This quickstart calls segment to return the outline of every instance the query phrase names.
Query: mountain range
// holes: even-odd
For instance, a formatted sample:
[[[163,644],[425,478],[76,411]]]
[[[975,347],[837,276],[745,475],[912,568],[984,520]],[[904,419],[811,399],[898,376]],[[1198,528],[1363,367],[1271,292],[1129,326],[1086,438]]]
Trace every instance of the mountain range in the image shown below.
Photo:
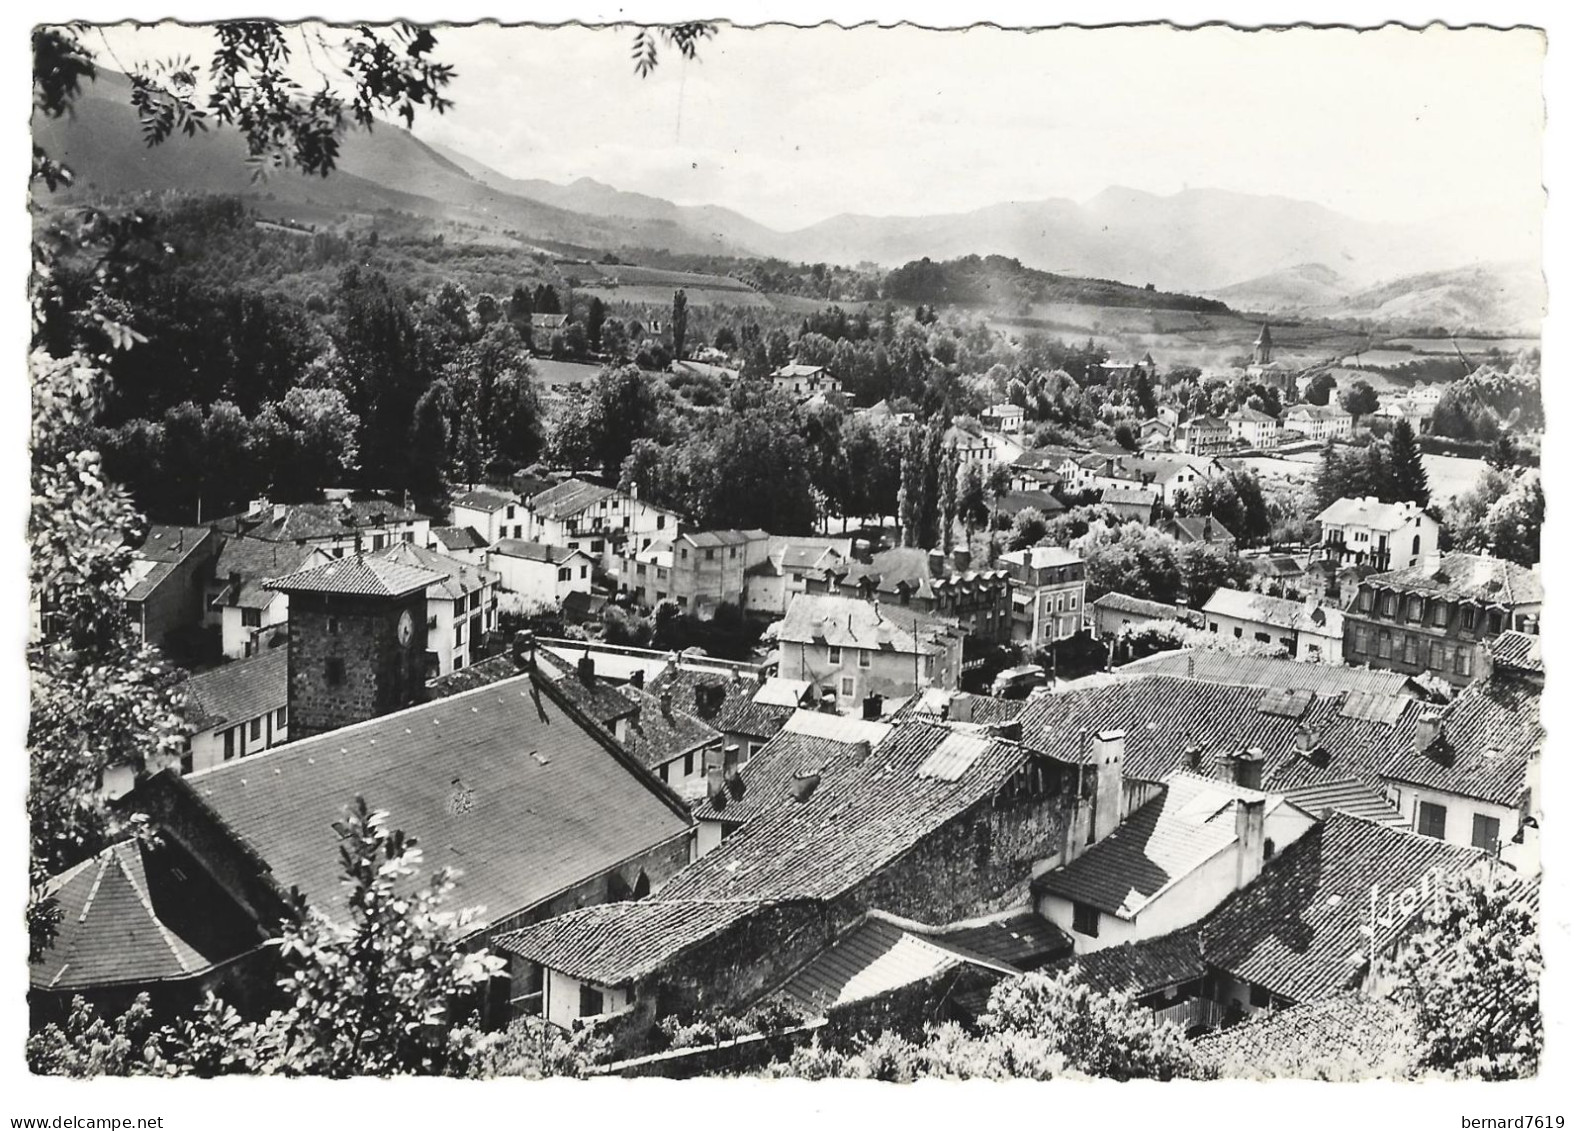
[[[725,207],[681,204],[582,178],[567,184],[510,177],[454,150],[425,142],[394,124],[345,135],[337,171],[325,180],[284,170],[254,183],[241,140],[230,130],[172,139],[153,152],[143,144],[125,77],[102,71],[65,119],[34,119],[35,141],[75,169],[81,190],[267,194],[276,205],[295,205],[314,214],[353,215],[391,209],[510,234],[521,241],[598,251],[658,248],[680,253],[774,257],[796,262],[899,264],[916,259],[1001,254],[1043,270],[1215,297],[1243,310],[1384,319],[1485,329],[1528,329],[1539,325],[1544,296],[1538,269],[1540,222],[1527,222],[1525,209],[1435,224],[1376,224],[1300,200],[1200,188],[1164,195],[1113,187],[1084,202],[1061,199],[1002,203],[966,212],[923,216],[839,215],[797,230],[781,232]]]

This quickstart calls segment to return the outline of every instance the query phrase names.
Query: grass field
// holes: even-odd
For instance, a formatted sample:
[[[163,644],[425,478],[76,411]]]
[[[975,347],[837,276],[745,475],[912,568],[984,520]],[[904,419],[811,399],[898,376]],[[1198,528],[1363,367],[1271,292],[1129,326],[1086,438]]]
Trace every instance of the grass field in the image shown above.
[[[581,385],[593,381],[602,370],[599,364],[561,361],[547,358],[532,358],[531,363],[537,384],[550,386],[559,385]]]
[[[1430,454],[1423,454],[1422,458],[1427,474],[1433,502],[1444,507],[1461,493],[1474,487],[1488,467],[1482,460]],[[1320,452],[1310,452],[1287,457],[1252,457],[1237,461],[1265,478],[1277,478],[1299,483],[1309,483],[1318,472],[1321,460]]]

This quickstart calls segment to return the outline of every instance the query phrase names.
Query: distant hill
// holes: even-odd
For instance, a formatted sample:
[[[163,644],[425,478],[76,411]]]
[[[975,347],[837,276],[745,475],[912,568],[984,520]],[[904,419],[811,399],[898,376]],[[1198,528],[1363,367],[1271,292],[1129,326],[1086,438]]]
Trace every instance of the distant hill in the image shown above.
[[[1212,289],[1209,293],[1239,309],[1269,312],[1305,313],[1326,311],[1341,304],[1357,288],[1332,268],[1318,263],[1304,263],[1226,287]]]
[[[1541,270],[1535,261],[1482,264],[1403,277],[1353,294],[1331,312],[1336,316],[1366,318],[1378,321],[1451,329],[1486,329],[1522,332],[1539,337],[1547,296]]]
[[[940,262],[924,259],[910,262],[889,272],[884,282],[884,295],[900,302],[988,306],[1004,313],[1041,303],[1062,303],[1108,307],[1138,307],[1149,310],[1173,310],[1203,313],[1228,313],[1228,307],[1222,301],[1134,286],[1113,281],[1066,276],[1027,268],[1020,261],[1002,256],[971,256]]]

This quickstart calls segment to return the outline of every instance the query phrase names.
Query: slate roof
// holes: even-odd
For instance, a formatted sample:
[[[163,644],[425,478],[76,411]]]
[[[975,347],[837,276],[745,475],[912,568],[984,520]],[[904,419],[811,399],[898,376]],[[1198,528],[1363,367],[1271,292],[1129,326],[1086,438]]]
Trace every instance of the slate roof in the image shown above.
[[[1410,924],[1399,903],[1403,892],[1454,878],[1490,862],[1481,851],[1387,828],[1337,811],[1268,863],[1255,883],[1233,894],[1195,929],[1207,964],[1297,1003],[1335,996],[1352,985],[1374,951],[1383,952]],[[1369,939],[1360,928],[1376,928]]]
[[[787,378],[808,377],[817,374],[827,372],[827,367],[822,365],[812,365],[797,363],[791,363],[779,367],[770,374],[774,378]]]
[[[939,650],[934,637],[955,632],[955,626],[909,608],[884,606],[847,596],[802,593],[795,595],[778,629],[777,640],[786,643],[821,644],[831,647],[856,648],[912,654],[929,654]]]
[[[1034,969],[1069,952],[1074,943],[1064,931],[1031,909],[1021,909],[1002,916],[993,916],[985,920],[972,920],[929,929],[928,934],[938,942],[1022,970]]]
[[[1001,559],[1034,569],[1038,569],[1076,564],[1080,564],[1082,560],[1077,553],[1064,547],[1042,545],[1001,554]]]
[[[532,512],[546,519],[564,519],[581,513],[603,500],[617,494],[614,489],[571,478],[553,486],[531,497],[528,504]]]
[[[1404,1050],[1416,1047],[1411,1017],[1391,1001],[1351,991],[1319,1001],[1259,1014],[1238,1025],[1205,1034],[1193,1043],[1194,1056],[1202,1063],[1218,1069],[1248,1072],[1252,1078],[1367,1079],[1403,1075],[1409,1067]]]
[[[1159,492],[1149,488],[1116,486],[1106,486],[1100,494],[1100,502],[1105,505],[1125,505],[1148,506],[1155,504],[1160,498]]]
[[[222,587],[211,604],[216,607],[266,608],[278,595],[263,585],[266,579],[296,573],[318,551],[310,545],[299,545],[238,536],[226,538],[215,565],[215,576]],[[231,575],[238,575],[240,582],[238,587],[230,583]]]
[[[1516,631],[1510,631],[1502,634],[1489,644],[1489,651],[1494,668],[1530,673],[1544,674],[1540,636]]]
[[[129,586],[124,596],[127,601],[145,601],[186,557],[195,552],[213,533],[206,527],[159,526],[151,526],[145,541],[134,552],[129,574]]]
[[[267,588],[286,593],[303,592],[389,597],[404,596],[443,582],[445,576],[435,571],[389,560],[384,557],[360,554],[339,559],[265,582]]]
[[[333,502],[288,504],[282,506],[282,516],[275,518],[273,509],[266,509],[259,514],[245,513],[219,520],[219,530],[230,534],[244,532],[248,537],[286,542],[323,540],[341,538],[360,530],[405,525],[421,521],[424,516],[412,509],[380,499],[347,499]]]
[[[415,544],[400,542],[382,555],[386,561],[429,571],[442,575],[442,580],[431,584],[427,590],[428,600],[437,599],[456,600],[500,583],[501,575],[496,572]]]
[[[769,812],[797,805],[788,789],[802,775],[818,775],[822,786],[833,785],[846,776],[856,774],[870,756],[873,746],[859,741],[843,741],[818,735],[783,730],[772,738],[736,775],[737,786],[720,798],[706,798],[693,810],[696,820],[720,821],[736,826]]]
[[[999,512],[1004,515],[1014,515],[1027,508],[1036,509],[1046,515],[1052,515],[1067,509],[1065,504],[1050,491],[1012,491],[1000,497],[998,501]]]
[[[1093,602],[1095,608],[1165,619],[1182,619],[1182,610],[1177,606],[1139,598],[1112,591],[1101,596]]]
[[[1411,698],[1419,697],[1419,690],[1408,675],[1399,672],[1329,663],[1309,663],[1269,657],[1244,656],[1208,650],[1182,649],[1158,653],[1122,666],[1116,671],[1127,674],[1183,676],[1212,683],[1309,690],[1321,695],[1334,695],[1348,691],[1369,692],[1380,696]]]
[[[554,565],[560,564],[577,556],[589,557],[582,551],[543,543],[512,539],[500,539],[492,548],[491,553]]]
[[[673,538],[673,542],[686,542],[701,549],[714,549],[719,546],[744,546],[751,542],[764,542],[771,536],[762,530],[695,530],[682,533]]]
[[[431,533],[435,540],[448,552],[482,549],[486,548],[487,542],[473,527],[465,526],[432,527]]]
[[[265,650],[256,656],[222,665],[210,671],[191,676],[178,687],[186,696],[185,719],[194,730],[200,732],[249,720],[288,705],[288,647],[277,647]]]
[[[1067,958],[1048,967],[1044,973],[1053,975],[1068,970],[1075,972],[1083,983],[1102,993],[1125,993],[1139,997],[1204,977],[1208,973],[1194,930],[1183,930],[1133,943],[1126,943]]]
[[[610,731],[615,720],[631,716],[640,706],[639,702],[622,694],[622,684],[611,682],[604,676],[596,673],[600,670],[595,657],[591,657],[593,667],[588,680],[580,674],[580,658],[573,659],[550,652],[538,651],[537,662],[542,677],[550,680],[567,699],[588,718]]]
[[[705,941],[762,908],[763,904],[745,900],[648,899],[588,906],[496,937],[493,945],[503,952],[533,961],[570,977],[609,987],[624,985],[653,972],[691,946]]]
[[[466,491],[452,500],[452,507],[483,511],[491,513],[504,509],[510,505],[518,505],[518,500],[513,494],[493,489],[483,487]]]
[[[676,664],[672,664],[649,682],[647,687],[655,693],[670,689],[676,706],[693,712],[712,726],[726,733],[766,739],[776,734],[794,713],[794,708],[753,702],[761,684],[755,679],[735,679],[730,673]],[[713,710],[703,699],[698,689],[703,685],[722,688],[721,702]]]
[[[143,846],[133,840],[113,845],[47,882],[48,891],[58,900],[61,914],[56,937],[40,962],[28,965],[31,986],[60,992],[127,983],[145,984],[189,978],[262,942],[262,935],[250,926],[217,884],[205,879],[206,873],[176,850]],[[172,872],[170,862],[184,863],[186,868]]]
[[[834,898],[880,870],[947,821],[994,794],[1025,762],[1029,754],[1013,743],[993,739],[981,744],[969,763],[953,777],[923,771],[952,733],[949,728],[914,722],[897,728],[873,750],[861,773],[822,783],[805,802],[782,806],[766,818],[755,820],[669,881],[656,898],[737,898],[777,900]],[[834,814],[836,836],[823,835],[825,824]]]
[[[343,902],[334,822],[358,793],[424,846],[426,868],[452,865],[462,870],[449,906],[486,908],[473,930],[527,908],[658,845],[689,834],[690,822],[678,799],[527,676],[498,683],[292,743],[172,781],[176,787],[188,788],[268,864],[281,888],[298,887],[317,909],[334,914]]]
[[[1541,603],[1543,591],[1539,573],[1502,559],[1452,551],[1441,556],[1438,562],[1430,566],[1424,562],[1404,569],[1372,575],[1366,582],[1371,585],[1406,592],[1416,592],[1453,600],[1468,599],[1490,604],[1510,606]]]
[[[1162,793],[1133,813],[1108,836],[1088,848],[1081,856],[1034,879],[1034,890],[1092,906],[1130,922],[1170,887],[1237,843],[1236,806],[1242,800],[1263,800],[1271,812],[1283,799],[1190,773],[1178,773],[1167,779]]]
[[[786,1001],[816,1016],[842,1005],[878,997],[898,989],[934,978],[962,964],[977,966],[1003,976],[1018,972],[1014,968],[950,943],[948,939],[874,910],[801,967],[776,993]]]

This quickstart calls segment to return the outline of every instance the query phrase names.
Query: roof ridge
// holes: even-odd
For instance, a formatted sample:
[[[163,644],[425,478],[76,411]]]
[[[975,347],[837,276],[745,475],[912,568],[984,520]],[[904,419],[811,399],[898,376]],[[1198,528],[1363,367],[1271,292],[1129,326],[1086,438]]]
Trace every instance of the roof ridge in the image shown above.
[[[120,855],[120,849],[124,847],[138,850],[140,860],[140,845],[133,841],[114,846],[110,850],[114,855],[118,866],[135,893],[141,905],[183,973],[191,973],[191,967],[176,945],[174,938],[153,907],[149,896],[138,882],[131,869]]]

